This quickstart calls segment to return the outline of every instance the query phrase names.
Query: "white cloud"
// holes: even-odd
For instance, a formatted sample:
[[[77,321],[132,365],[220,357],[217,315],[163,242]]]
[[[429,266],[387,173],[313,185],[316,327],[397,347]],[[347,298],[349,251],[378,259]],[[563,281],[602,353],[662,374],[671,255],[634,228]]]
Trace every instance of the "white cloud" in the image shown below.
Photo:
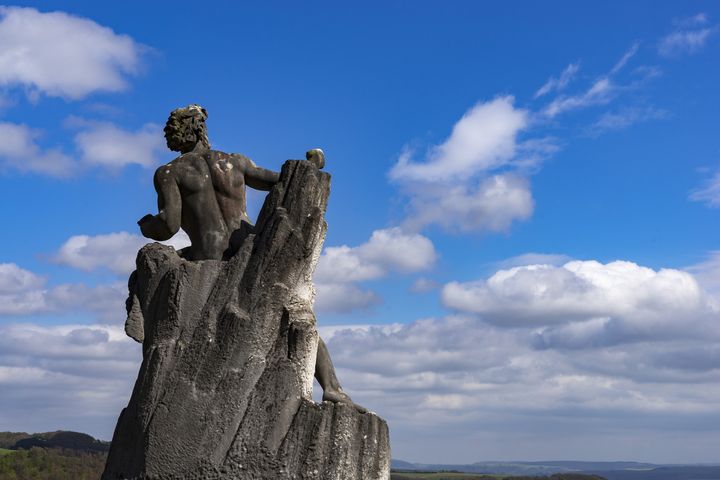
[[[518,141],[518,135],[528,127],[528,111],[513,107],[513,97],[505,96],[483,103],[478,103],[457,122],[449,138],[441,144],[430,148],[424,162],[412,162],[412,152],[406,148],[390,172],[390,178],[399,183],[403,191],[409,198],[409,213],[403,225],[407,230],[419,230],[433,223],[451,231],[506,231],[514,221],[527,219],[532,213],[534,205],[528,182],[524,175],[557,149],[552,139],[544,138]],[[495,170],[503,170],[493,175]]]
[[[705,290],[720,298],[720,251],[711,251],[705,260],[697,264],[690,266],[686,270],[691,273]]]
[[[683,441],[685,448],[700,447],[709,441],[691,425],[710,422],[716,416],[720,367],[720,350],[710,341],[652,343],[581,350],[534,350],[526,330],[495,328],[468,316],[451,316],[440,319],[423,319],[404,325],[362,325],[324,327],[320,333],[328,344],[343,387],[360,403],[377,412],[392,425],[395,442],[394,457],[416,460],[475,461],[479,447],[490,457],[505,458],[511,455],[549,457],[570,451],[575,457],[591,457],[600,444],[638,432],[650,439],[663,435],[670,423],[673,437],[681,430],[689,434]],[[70,325],[48,326],[26,324],[0,326],[0,405],[6,429],[42,431],[73,428],[109,440],[121,408],[127,404],[141,359],[140,346],[126,337],[120,325]],[[591,444],[578,441],[578,430],[587,434]],[[601,450],[607,455],[619,455],[624,445],[616,451]],[[668,455],[660,449],[655,455]]]
[[[166,150],[162,129],[156,124],[147,124],[135,132],[122,129],[110,123],[92,122],[86,122],[86,128],[75,135],[74,140],[83,161],[86,165],[116,169],[131,164],[136,164],[146,167],[151,167],[159,163],[159,153]]]
[[[102,267],[107,268],[115,273],[124,274],[132,271],[137,253],[145,242],[142,237],[126,232],[118,232],[109,234],[96,236],[78,235],[70,237],[60,248],[57,254],[53,257],[53,261],[84,270],[89,271]]]
[[[323,327],[320,333],[327,342],[342,385],[357,402],[377,412],[393,426],[394,457],[412,460],[476,461],[479,447],[490,457],[505,458],[512,455],[552,457],[561,454],[592,458],[599,447],[632,434],[648,441],[661,436],[664,440],[654,454],[669,460],[667,429],[673,437],[684,431],[683,446],[708,456],[713,442],[693,425],[714,423],[720,391],[720,352],[714,339],[706,338],[615,345],[584,350],[573,349],[535,348],[531,328],[510,329],[491,326],[472,316],[455,315],[440,319],[423,319],[404,325],[363,325]],[[8,429],[42,431],[69,427],[109,439],[121,408],[127,403],[141,357],[138,345],[124,337],[121,326],[87,325],[13,325],[0,327],[0,408],[7,418],[4,424]],[[621,445],[615,450],[601,450],[606,456],[620,455],[629,445]]]
[[[407,274],[428,269],[435,263],[437,256],[434,246],[428,238],[416,233],[406,233],[397,227],[374,231],[368,241],[356,247],[342,246],[325,248],[320,258],[314,276],[317,293],[316,309],[320,312],[333,312],[344,313],[354,310],[367,308],[380,302],[379,298],[375,293],[358,288],[354,283],[382,278],[392,273]]]
[[[64,243],[53,257],[54,262],[87,271],[91,271],[100,268],[105,268],[117,274],[127,274],[135,269],[135,259],[140,248],[146,244],[153,241],[138,235],[122,231],[114,233],[93,236],[83,235],[72,236]],[[181,230],[171,239],[161,243],[173,246],[177,251],[191,244],[186,233]]]
[[[390,172],[390,177],[395,180],[432,183],[462,177],[501,166],[509,162],[515,156],[517,135],[528,125],[528,111],[513,108],[514,97],[506,96],[483,103],[478,103],[464,115],[455,125],[449,138],[441,144],[430,149],[426,161],[422,163],[412,163],[410,151],[406,150],[400,157],[397,163]]]
[[[623,55],[615,64],[607,74],[602,75],[593,81],[591,85],[584,92],[572,95],[559,95],[541,110],[542,115],[551,119],[563,113],[574,110],[599,105],[606,105],[616,98],[619,93],[628,86],[618,85],[612,78],[624,68],[627,64],[637,53],[639,49],[639,43],[635,42]],[[650,71],[644,80],[651,78],[653,70]]]
[[[507,231],[513,222],[527,219],[533,214],[534,202],[527,179],[513,174],[502,174],[487,177],[475,185],[462,185],[450,187],[436,195],[419,195],[411,200],[412,214],[406,221],[407,229],[418,229],[430,224],[437,224],[449,231],[479,231],[502,232]]]
[[[410,292],[421,294],[427,293],[438,288],[439,288],[440,284],[434,280],[421,277],[414,281],[410,288]]]
[[[718,381],[720,373],[720,349],[715,348],[712,341],[699,338],[682,342],[653,342],[580,350],[535,349],[531,329],[498,328],[466,316],[450,316],[442,319],[426,319],[391,328],[384,326],[342,329],[336,326],[327,342],[342,384],[355,400],[386,418],[393,427],[394,438],[403,438],[394,454],[397,458],[432,459],[457,455],[465,461],[476,461],[478,448],[494,458],[566,455],[569,450],[575,457],[592,457],[600,444],[615,438],[624,438],[631,431],[651,438],[663,434],[664,426],[672,418],[674,435],[684,426],[692,433],[695,418],[710,420],[717,415]],[[588,432],[591,445],[576,446],[579,431]],[[510,444],[512,449],[498,446],[498,437]],[[605,448],[606,455],[621,455],[621,450],[610,452]],[[537,454],[537,448],[549,449]]]
[[[717,336],[716,324],[720,319],[720,305],[705,293],[693,276],[686,272],[672,269],[653,270],[630,262],[617,261],[605,264],[594,261],[571,261],[560,267],[545,265],[530,265],[498,271],[486,280],[465,283],[451,282],[444,287],[442,297],[445,305],[456,310],[478,314],[487,322],[506,327],[527,326],[540,328],[536,341],[545,346],[581,347],[647,339],[663,339],[705,336]]]
[[[677,57],[684,54],[690,54],[695,53],[704,47],[708,39],[716,30],[709,28],[703,28],[694,30],[679,30],[672,33],[662,39],[659,43],[658,48],[658,52],[661,56],[668,57]]]
[[[435,262],[437,255],[431,241],[425,236],[414,233],[406,233],[397,227],[374,231],[368,241],[356,247],[341,246],[337,247],[326,247],[320,258],[314,277],[317,282],[354,282],[381,278],[391,272],[408,273],[429,269]]]
[[[18,86],[26,88],[32,96],[40,92],[50,96],[55,96],[71,99],[79,99],[97,91],[119,91],[127,88],[126,76],[138,73],[143,48],[128,36],[115,34],[112,30],[87,19],[60,12],[42,13],[32,8],[0,7],[0,43],[3,47],[0,53],[0,84],[7,87]]]
[[[570,64],[564,69],[559,78],[550,77],[544,85],[538,89],[533,98],[538,98],[553,91],[561,91],[574,79],[580,67],[580,62]]]
[[[700,11],[700,13],[687,17],[676,19],[673,23],[680,27],[694,27],[706,24],[708,21],[708,17],[706,13]]]
[[[514,267],[530,265],[546,265],[559,266],[572,260],[572,258],[566,255],[560,254],[548,254],[532,252],[519,255],[497,262],[497,267],[503,269],[508,269]]]
[[[618,72],[628,63],[631,58],[635,56],[639,49],[639,42],[635,42],[630,48],[613,67],[610,72],[610,75],[616,74]]]
[[[561,96],[555,99],[543,109],[542,113],[549,118],[553,118],[558,115],[565,112],[576,109],[596,105],[603,105],[608,103],[616,96],[617,88],[611,80],[607,77],[602,77],[594,82],[587,91],[581,94],[569,96]]]
[[[27,270],[21,268],[13,263],[2,263],[0,266],[0,293],[12,293],[41,288],[45,284],[45,279]]]
[[[37,275],[14,264],[0,264],[0,316],[8,316],[26,315],[42,313],[62,313],[74,311],[89,311],[102,316],[102,318],[123,318],[124,302],[127,295],[127,288],[125,282],[119,282],[91,287],[81,284],[63,284],[50,287],[46,286],[46,279]]]
[[[702,202],[708,206],[714,208],[720,208],[720,169],[714,173],[712,177],[707,180],[703,186],[691,192],[690,197],[689,195],[690,200]]]
[[[54,176],[62,177],[70,175],[75,169],[75,161],[58,149],[52,149],[44,150],[37,144],[36,140],[41,133],[25,125],[6,122],[0,122],[0,166],[14,169],[24,172],[36,172]]]
[[[651,106],[642,108],[640,107],[629,107],[623,108],[615,112],[607,112],[600,116],[600,118],[588,128],[588,133],[592,136],[597,136],[605,132],[619,130],[627,128],[635,124],[647,121],[667,118],[668,114],[665,110],[655,108]]]
[[[0,122],[0,167],[26,172],[39,173],[56,177],[69,177],[88,167],[101,167],[109,169],[118,169],[130,164],[138,164],[145,167],[151,167],[159,162],[159,153],[165,149],[162,131],[158,126],[149,123],[136,131],[126,130],[109,123],[90,122],[79,119],[70,119],[69,125],[82,128],[74,137],[79,159],[74,159],[59,148],[44,149],[37,143],[42,133],[25,125],[6,122]]]
[[[350,283],[323,283],[319,282],[314,285],[317,293],[316,300],[314,306],[315,311],[319,313],[331,313],[342,314],[369,309],[371,307],[379,304],[383,301],[376,293],[368,290],[361,289],[357,285]]]
[[[44,326],[31,324],[0,325],[0,389],[4,392],[0,399],[0,408],[3,412],[3,425],[15,431],[42,431],[65,429],[87,432],[109,441],[118,415],[128,400],[141,358],[139,345],[125,336],[122,325],[72,325]]]

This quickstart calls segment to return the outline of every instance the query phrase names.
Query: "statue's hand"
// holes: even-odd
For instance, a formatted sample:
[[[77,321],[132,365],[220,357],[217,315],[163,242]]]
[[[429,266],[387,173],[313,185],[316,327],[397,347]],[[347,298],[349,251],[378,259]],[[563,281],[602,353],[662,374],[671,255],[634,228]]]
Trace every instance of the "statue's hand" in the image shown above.
[[[146,229],[149,224],[153,219],[154,215],[150,214],[146,214],[148,215],[143,216],[137,223],[140,227],[142,233],[146,236]]]
[[[155,215],[149,214],[148,214],[144,216],[137,222],[138,225],[142,227],[142,225],[147,223],[147,222],[151,221],[154,216]]]

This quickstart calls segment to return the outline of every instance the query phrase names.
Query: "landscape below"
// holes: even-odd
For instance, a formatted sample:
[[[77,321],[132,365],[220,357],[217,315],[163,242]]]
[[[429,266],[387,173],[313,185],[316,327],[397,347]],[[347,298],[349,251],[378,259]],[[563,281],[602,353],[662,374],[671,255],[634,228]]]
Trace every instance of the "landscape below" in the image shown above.
[[[662,465],[632,462],[589,462],[567,461],[527,462],[486,462],[463,465],[445,465],[417,464],[394,460],[391,480],[530,480],[720,480],[720,465]],[[67,431],[50,432],[30,434],[22,432],[0,432],[0,480],[96,480],[102,474],[110,442],[98,440],[87,434]]]

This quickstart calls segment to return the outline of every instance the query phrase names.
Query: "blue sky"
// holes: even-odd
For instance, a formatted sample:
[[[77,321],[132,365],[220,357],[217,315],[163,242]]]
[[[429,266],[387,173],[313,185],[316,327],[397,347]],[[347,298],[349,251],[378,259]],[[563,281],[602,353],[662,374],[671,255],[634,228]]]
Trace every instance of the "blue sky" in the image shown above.
[[[552,2],[368,2],[353,8],[330,3],[215,4],[68,2],[30,2],[0,9],[0,202],[0,224],[5,225],[0,260],[0,430],[76,429],[109,439],[119,410],[126,402],[139,365],[139,348],[123,335],[125,283],[141,240],[135,221],[156,208],[151,173],[173,157],[163,144],[162,127],[171,109],[197,102],[209,110],[208,129],[214,149],[243,153],[272,170],[316,146],[324,149],[333,179],[325,250],[316,273],[318,320],[347,391],[390,422],[394,457],[413,461],[458,462],[513,459],[639,460],[661,462],[717,461],[720,363],[720,139],[718,135],[720,10],[715,2]],[[250,192],[251,216],[264,197]]]

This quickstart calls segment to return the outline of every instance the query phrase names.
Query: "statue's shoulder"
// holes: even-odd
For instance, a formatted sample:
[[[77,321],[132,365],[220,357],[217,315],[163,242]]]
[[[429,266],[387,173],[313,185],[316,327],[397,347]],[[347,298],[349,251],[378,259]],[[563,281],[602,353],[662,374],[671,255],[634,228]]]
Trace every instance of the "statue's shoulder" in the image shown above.
[[[199,170],[206,170],[206,152],[188,152],[157,168],[155,174],[156,181],[171,177],[182,178],[189,174]]]
[[[243,166],[247,166],[256,167],[256,165],[253,161],[253,160],[246,156],[242,154],[238,153],[233,153],[229,155],[229,156],[231,160],[232,161],[239,164]]]

